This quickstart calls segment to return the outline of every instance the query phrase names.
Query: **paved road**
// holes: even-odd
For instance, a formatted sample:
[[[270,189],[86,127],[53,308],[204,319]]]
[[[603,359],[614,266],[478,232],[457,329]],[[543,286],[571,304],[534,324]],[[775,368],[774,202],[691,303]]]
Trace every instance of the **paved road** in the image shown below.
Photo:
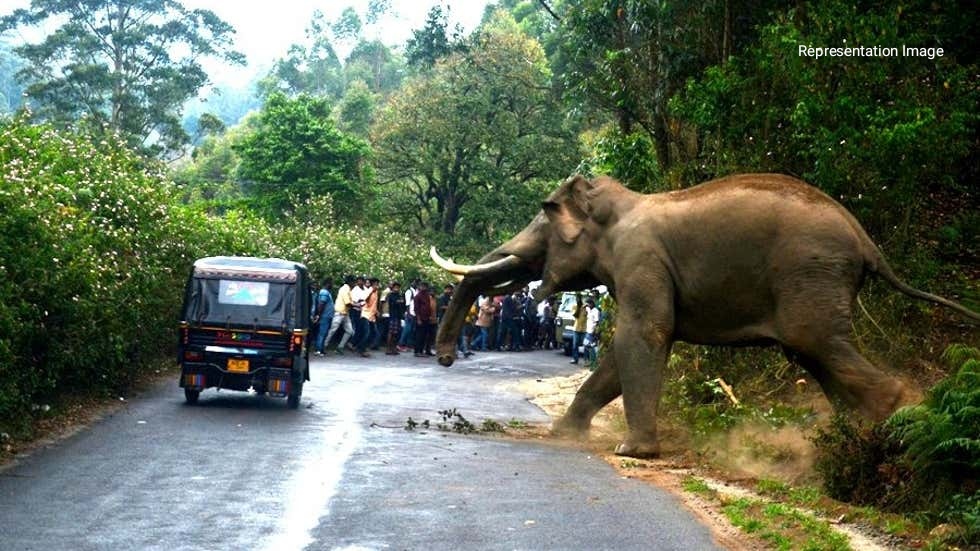
[[[668,494],[642,482],[621,479],[608,465],[580,450],[534,442],[402,429],[408,417],[440,421],[437,411],[454,408],[475,424],[485,419],[548,422],[544,412],[504,386],[521,378],[571,373],[563,358],[549,352],[484,354],[445,369],[430,360],[379,355],[371,359],[331,356],[315,360],[299,411],[287,410],[284,400],[227,391],[205,390],[198,406],[186,406],[176,382],[160,386],[88,429],[0,471],[0,550],[158,549],[162,550],[439,549],[716,549],[708,533]]]

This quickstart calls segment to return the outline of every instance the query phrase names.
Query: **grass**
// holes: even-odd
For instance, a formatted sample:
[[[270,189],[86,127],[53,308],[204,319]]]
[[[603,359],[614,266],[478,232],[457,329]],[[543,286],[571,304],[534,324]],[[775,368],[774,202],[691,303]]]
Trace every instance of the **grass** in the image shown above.
[[[680,482],[685,491],[711,499],[721,505],[721,510],[731,523],[747,534],[762,541],[778,550],[841,551],[851,549],[848,538],[832,528],[828,522],[795,507],[815,503],[820,497],[819,492],[811,487],[794,488],[780,481],[764,479],[757,482],[757,491],[769,499],[733,498],[720,495],[709,487],[703,479],[693,476],[687,476]]]
[[[842,551],[851,549],[848,538],[844,535],[833,530],[827,522],[782,503],[774,503],[744,498],[739,498],[724,505],[721,510],[733,524],[747,533],[765,541],[779,550],[832,551]]]
[[[682,487],[686,492],[702,495],[710,495],[714,493],[713,491],[704,480],[693,476],[687,476],[682,481]]]
[[[883,533],[900,537],[907,540],[917,540],[929,542],[929,527],[903,515],[881,511],[869,506],[854,506],[841,503],[826,496],[817,488],[809,486],[794,487],[776,480],[762,479],[756,483],[756,491],[764,497],[798,507],[806,508],[828,518],[841,518],[849,522],[866,524]]]

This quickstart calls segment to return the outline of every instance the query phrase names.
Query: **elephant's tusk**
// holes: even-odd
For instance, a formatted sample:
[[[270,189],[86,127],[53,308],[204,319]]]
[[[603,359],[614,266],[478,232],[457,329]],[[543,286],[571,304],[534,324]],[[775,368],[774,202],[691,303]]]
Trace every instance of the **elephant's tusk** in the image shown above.
[[[491,288],[494,290],[506,289],[509,286],[513,284],[515,282],[512,280],[508,280],[508,281],[496,285]]]
[[[478,275],[495,272],[520,265],[521,261],[520,258],[514,255],[509,255],[505,257],[489,263],[472,265],[464,265],[455,263],[440,256],[435,247],[433,245],[430,249],[430,256],[437,265],[447,271],[456,275]]]

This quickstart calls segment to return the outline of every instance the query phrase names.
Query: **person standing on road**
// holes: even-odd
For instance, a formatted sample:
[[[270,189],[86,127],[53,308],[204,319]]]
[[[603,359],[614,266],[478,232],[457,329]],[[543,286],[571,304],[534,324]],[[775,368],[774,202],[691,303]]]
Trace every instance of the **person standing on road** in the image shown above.
[[[529,292],[525,290],[522,297],[522,318],[523,332],[522,343],[526,348],[531,349],[535,348],[537,344],[539,322],[539,318],[537,314],[537,305]]]
[[[501,328],[497,337],[497,348],[502,350],[506,339],[509,338],[508,351],[519,351],[521,346],[520,327],[520,321],[522,313],[521,303],[517,292],[504,297],[501,307],[500,316]]]
[[[393,281],[381,291],[378,304],[379,315],[377,327],[378,327],[377,335],[374,344],[371,348],[378,351],[383,340],[387,343],[387,337],[389,330],[390,313],[389,312],[388,296],[390,295]]]
[[[453,290],[454,289],[452,284],[446,284],[444,287],[443,293],[437,300],[437,323],[440,324],[452,298]]]
[[[350,317],[354,330],[353,342],[350,344],[359,351],[363,340],[365,340],[367,331],[365,320],[362,319],[362,311],[369,293],[369,290],[366,285],[366,278],[362,276],[357,276],[355,280],[355,284],[351,289],[351,304],[349,312]]]
[[[477,335],[473,340],[471,344],[471,349],[485,351],[489,348],[494,348],[490,342],[490,330],[494,322],[495,305],[493,301],[493,297],[488,295],[479,301],[479,308],[475,325],[478,331]]]
[[[430,291],[429,299],[430,307],[432,313],[430,317],[430,325],[426,350],[430,354],[432,354],[431,350],[435,344],[435,340],[438,329],[438,306],[436,296]]]
[[[390,292],[387,297],[387,303],[388,319],[386,355],[398,355],[399,351],[397,349],[398,341],[401,331],[401,323],[405,313],[406,307],[404,295],[400,291],[400,283],[394,280],[390,285]]]
[[[414,303],[414,299],[417,293],[419,283],[419,279],[415,278],[411,283],[409,288],[405,291],[404,298],[407,310],[406,312],[405,321],[398,344],[400,351],[408,352],[414,344],[415,331],[416,325],[416,317]]]
[[[364,328],[364,336],[358,344],[358,352],[361,357],[368,357],[371,355],[367,352],[367,348],[373,345],[377,337],[377,322],[378,312],[379,290],[378,279],[373,277],[368,280],[367,292],[368,291],[362,311],[362,325]]]
[[[597,333],[600,316],[600,312],[595,303],[594,299],[591,298],[586,301],[587,313],[586,326],[584,340],[584,346],[586,361],[592,364],[597,358],[596,350],[597,344]]]
[[[555,338],[555,322],[553,302],[552,297],[548,297],[544,300],[540,302],[539,309],[540,320],[539,327],[538,341],[540,349],[552,349]]]
[[[415,344],[414,348],[416,357],[433,356],[431,349],[429,335],[432,326],[434,328],[435,316],[434,309],[430,301],[432,298],[429,292],[427,282],[420,282],[419,287],[413,299],[415,315]]]
[[[337,330],[342,326],[344,332],[340,342],[336,350],[337,354],[343,354],[343,349],[353,335],[354,331],[349,312],[352,301],[351,294],[351,284],[355,282],[354,276],[346,276],[344,285],[340,286],[335,304],[335,308],[330,329],[325,340],[325,345],[330,343]]]
[[[326,336],[329,332],[331,327],[334,313],[334,301],[331,294],[332,282],[331,278],[325,278],[322,282],[321,287],[316,296],[315,313],[315,317],[318,330],[315,345],[315,355],[322,355],[324,350]]]
[[[576,293],[576,303],[573,314],[575,320],[573,328],[572,353],[573,358],[570,363],[577,364],[579,357],[579,345],[584,343],[585,332],[587,323],[587,317],[588,313],[584,304],[583,304],[581,295]]]

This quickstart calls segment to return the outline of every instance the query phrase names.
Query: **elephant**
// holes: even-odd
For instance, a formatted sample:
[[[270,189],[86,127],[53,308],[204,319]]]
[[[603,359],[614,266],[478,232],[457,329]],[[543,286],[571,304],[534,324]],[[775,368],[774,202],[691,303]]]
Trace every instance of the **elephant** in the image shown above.
[[[455,359],[455,347],[466,312],[480,294],[504,294],[541,279],[534,296],[539,300],[559,290],[585,290],[604,283],[618,304],[617,325],[613,342],[551,431],[560,435],[586,437],[595,413],[622,394],[628,431],[614,453],[640,458],[657,457],[660,452],[656,421],[664,371],[674,342],[732,346],[780,345],[788,357],[810,373],[834,405],[847,407],[872,420],[882,420],[915,396],[901,381],[872,365],[856,350],[851,321],[852,308],[866,275],[875,274],[906,295],[952,308],[972,320],[980,320],[980,315],[955,302],[911,287],[900,280],[857,220],[840,204],[815,187],[793,177],[776,174],[742,174],[721,178],[682,190],[651,194],[633,192],[612,178],[574,176],[564,181],[542,204],[542,210],[523,230],[472,265],[457,264],[440,256],[434,247],[430,251],[433,260],[460,280],[436,337],[438,362],[449,367]]]

